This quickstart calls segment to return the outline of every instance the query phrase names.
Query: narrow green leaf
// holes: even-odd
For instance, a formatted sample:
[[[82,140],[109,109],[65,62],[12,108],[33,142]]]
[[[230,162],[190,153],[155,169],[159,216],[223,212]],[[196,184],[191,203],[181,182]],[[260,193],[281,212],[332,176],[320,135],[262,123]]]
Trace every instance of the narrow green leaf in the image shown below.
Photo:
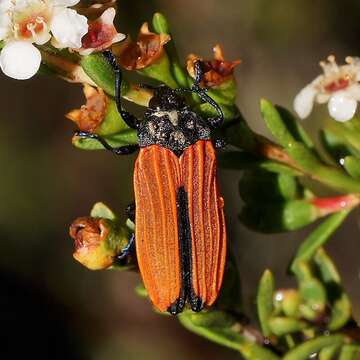
[[[318,249],[326,243],[326,242],[342,223],[345,219],[348,214],[349,214],[349,210],[345,210],[334,214],[330,216],[317,227],[303,242],[298,250],[296,255],[292,263],[290,268],[294,273],[295,267],[297,262],[302,261],[307,261],[311,259],[315,254]]]
[[[247,152],[243,151],[227,151],[225,152],[220,152],[217,158],[219,166],[225,169],[244,170],[253,170],[260,169],[279,174],[283,174],[293,176],[302,176],[302,173],[288,166],[274,161],[268,160],[263,160]]]
[[[268,128],[271,132],[274,137],[279,143],[281,145],[286,148],[296,140],[294,138],[287,128],[285,124],[278,111],[272,103],[265,99],[261,99],[260,105],[262,116]]]
[[[86,56],[83,56],[80,63],[83,69],[88,76],[100,87],[107,93],[112,96],[116,95],[115,94],[115,78],[114,71],[105,58],[101,53],[97,53]]]
[[[242,208],[239,217],[241,221],[248,227],[257,231],[268,233],[290,231],[301,228],[311,223],[317,219],[319,215],[316,207],[308,201],[300,200],[294,200],[281,203],[266,203],[248,204]]]
[[[293,115],[291,112],[284,108],[280,106],[275,107],[284,123],[289,132],[290,132],[296,141],[299,141],[303,143],[310,149],[315,149],[314,144],[311,138],[307,133],[300,123]]]
[[[180,87],[184,88],[188,87],[187,75],[185,71],[181,65],[180,66],[178,55],[176,49],[174,40],[171,34],[170,27],[168,21],[164,15],[158,12],[154,14],[152,22],[155,32],[159,34],[163,33],[171,36],[171,41],[165,45],[166,50],[170,59],[170,63],[172,74],[177,83]]]
[[[272,333],[277,336],[282,336],[303,330],[308,326],[306,322],[299,320],[291,318],[285,317],[271,317],[268,321],[268,325],[271,333]]]
[[[319,360],[333,360],[338,359],[334,356],[337,356],[338,351],[341,345],[337,344],[338,345],[331,345],[322,349],[319,353]]]
[[[218,344],[237,351],[247,360],[280,360],[280,358],[271,351],[249,340],[243,335],[234,329],[226,327],[204,327],[195,325],[191,318],[199,314],[193,314],[183,313],[177,317],[182,325],[189,330]]]
[[[320,130],[320,140],[323,146],[332,159],[338,164],[340,163],[341,159],[345,158],[347,156],[352,154],[351,148],[350,148],[335,134],[327,129],[322,129],[324,130]]]
[[[312,340],[307,341],[296,347],[288,352],[283,358],[283,360],[308,360],[311,355],[318,353],[324,348],[330,346],[339,346],[345,342],[345,337],[341,335],[331,335],[329,336],[321,336]]]
[[[300,192],[299,185],[294,177],[286,174],[277,174],[265,171],[261,171],[248,171],[244,172],[240,180],[239,187],[239,192],[242,199],[248,204],[255,203],[253,204],[268,202],[281,202],[285,200],[294,200],[299,196]]]
[[[96,202],[98,203],[95,203],[91,211],[90,216],[92,217],[96,217],[108,219],[113,221],[117,218],[115,214],[108,206],[101,202]]]
[[[103,139],[107,141],[112,147],[117,147],[134,144],[137,144],[137,136],[136,131],[131,129],[132,130],[126,130],[116,134],[107,136],[103,136]],[[102,144],[98,141],[94,139],[82,138],[75,135],[72,140],[74,146],[83,150],[103,150],[104,148]]]
[[[359,360],[360,358],[360,346],[358,345],[348,344],[343,346],[339,356],[338,360]]]
[[[275,281],[272,273],[270,270],[266,270],[263,274],[260,280],[257,293],[257,310],[260,323],[262,331],[265,336],[271,336],[271,331],[268,322],[272,314],[273,310],[273,300],[275,288]]]
[[[146,298],[148,295],[147,291],[143,284],[144,283],[139,283],[135,288],[135,293],[140,297]]]
[[[328,166],[321,162],[320,159],[315,156],[313,152],[304,146],[304,144],[298,142],[294,142],[285,150],[288,154],[297,164],[306,175],[314,179],[319,181],[328,186],[339,191],[347,193],[351,192],[360,193],[360,185],[359,181],[355,180],[339,169],[334,167]]]
[[[320,277],[326,288],[331,307],[331,313],[328,325],[328,330],[334,331],[343,327],[350,319],[352,310],[351,301],[341,285],[341,281],[340,276],[334,264],[330,258],[321,247],[315,254],[314,259],[315,264]]]
[[[346,156],[344,160],[344,164],[343,164],[347,172],[354,178],[358,180],[360,179],[360,159],[353,156]]]

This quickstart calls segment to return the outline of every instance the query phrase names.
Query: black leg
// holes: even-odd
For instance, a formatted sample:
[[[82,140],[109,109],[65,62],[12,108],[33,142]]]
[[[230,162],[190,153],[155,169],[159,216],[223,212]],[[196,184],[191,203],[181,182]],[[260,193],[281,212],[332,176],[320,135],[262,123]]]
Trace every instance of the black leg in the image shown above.
[[[125,211],[128,218],[134,223],[135,223],[135,202],[132,202],[132,203],[128,205]]]
[[[216,149],[222,149],[226,147],[226,143],[224,139],[215,139],[214,141],[213,139],[213,144]]]
[[[117,155],[127,155],[132,153],[136,151],[139,147],[137,144],[118,147],[116,148],[112,147],[109,143],[100,136],[96,134],[91,133],[82,131],[76,131],[74,135],[80,137],[93,139],[99,141],[104,147],[106,149],[112,152]]]
[[[224,116],[223,112],[218,104],[208,95],[206,93],[208,89],[201,89],[200,84],[204,74],[204,64],[200,61],[196,61],[194,65],[195,69],[195,80],[191,90],[197,94],[202,100],[208,103],[217,111],[218,115],[217,117],[209,118],[208,121],[210,127],[215,129],[221,127],[224,121]]]
[[[115,57],[111,51],[107,50],[102,53],[112,67],[114,71],[115,75],[115,99],[119,113],[125,122],[129,127],[134,129],[138,129],[140,124],[139,120],[133,115],[128,112],[123,110],[121,104],[121,92],[122,74]]]
[[[123,248],[121,254],[120,253],[117,257],[118,262],[122,262],[130,255],[134,252],[135,246],[135,234],[132,234],[127,245]]]

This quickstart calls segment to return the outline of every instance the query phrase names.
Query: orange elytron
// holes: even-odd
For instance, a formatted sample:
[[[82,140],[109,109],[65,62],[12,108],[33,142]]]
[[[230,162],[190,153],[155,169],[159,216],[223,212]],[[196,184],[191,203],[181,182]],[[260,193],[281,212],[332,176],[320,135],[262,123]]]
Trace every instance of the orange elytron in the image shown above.
[[[106,148],[117,154],[127,154],[141,148],[134,169],[135,211],[135,233],[119,257],[120,259],[127,256],[135,243],[137,260],[145,287],[154,306],[161,311],[169,311],[173,316],[182,311],[187,303],[195,311],[200,311],[205,306],[211,306],[217,298],[221,287],[226,258],[226,233],[224,213],[224,203],[218,189],[217,176],[216,155],[213,143],[218,147],[224,146],[221,141],[211,141],[211,130],[222,125],[223,114],[219,106],[199,86],[203,74],[201,61],[196,63],[196,79],[191,89],[171,89],[165,86],[154,88],[154,95],[149,104],[142,121],[122,109],[120,101],[121,73],[111,52],[103,53],[114,68],[116,79],[116,98],[119,111],[124,121],[131,127],[137,130],[138,144],[113,148],[103,139],[95,134],[79,131],[78,136],[96,139]],[[218,113],[217,117],[205,119],[196,114],[185,102],[184,98],[179,96],[179,92],[194,92],[204,101],[213,106]]]

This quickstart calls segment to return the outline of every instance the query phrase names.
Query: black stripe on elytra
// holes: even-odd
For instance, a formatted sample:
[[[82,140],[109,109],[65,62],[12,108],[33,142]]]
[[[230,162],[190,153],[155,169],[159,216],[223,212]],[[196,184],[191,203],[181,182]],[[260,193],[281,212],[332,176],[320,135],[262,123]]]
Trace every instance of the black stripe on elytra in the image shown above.
[[[180,313],[184,308],[186,301],[188,301],[192,310],[197,312],[203,309],[203,302],[194,292],[192,284],[192,243],[190,225],[187,194],[184,189],[184,187],[179,187],[177,194],[178,226],[179,236],[179,248],[180,256],[181,274],[182,286],[179,298],[169,307],[168,311],[173,315]]]

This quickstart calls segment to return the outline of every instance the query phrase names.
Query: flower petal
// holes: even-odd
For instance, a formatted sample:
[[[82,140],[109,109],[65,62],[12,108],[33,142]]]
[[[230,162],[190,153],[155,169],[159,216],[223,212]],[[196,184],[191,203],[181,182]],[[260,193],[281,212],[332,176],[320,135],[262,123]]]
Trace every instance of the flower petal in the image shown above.
[[[343,122],[347,121],[353,118],[356,111],[357,105],[357,101],[348,95],[345,91],[341,91],[334,94],[330,99],[328,106],[329,112],[331,117],[338,121]]]
[[[54,6],[67,7],[71,7],[79,3],[81,1],[79,0],[53,0],[53,4]]]
[[[81,48],[81,39],[88,31],[87,17],[77,14],[76,10],[68,9],[64,9],[54,15],[50,27],[51,31],[57,42],[57,47],[62,48]]]
[[[295,97],[293,106],[295,111],[301,119],[303,119],[309,116],[312,110],[316,94],[317,94],[317,90],[310,84],[301,90],[297,96]]]
[[[39,69],[41,62],[41,56],[40,51],[29,42],[23,41],[13,41],[6,44],[2,50],[0,56],[0,66],[3,72],[8,76],[19,80],[23,80],[28,79],[35,75]]]

